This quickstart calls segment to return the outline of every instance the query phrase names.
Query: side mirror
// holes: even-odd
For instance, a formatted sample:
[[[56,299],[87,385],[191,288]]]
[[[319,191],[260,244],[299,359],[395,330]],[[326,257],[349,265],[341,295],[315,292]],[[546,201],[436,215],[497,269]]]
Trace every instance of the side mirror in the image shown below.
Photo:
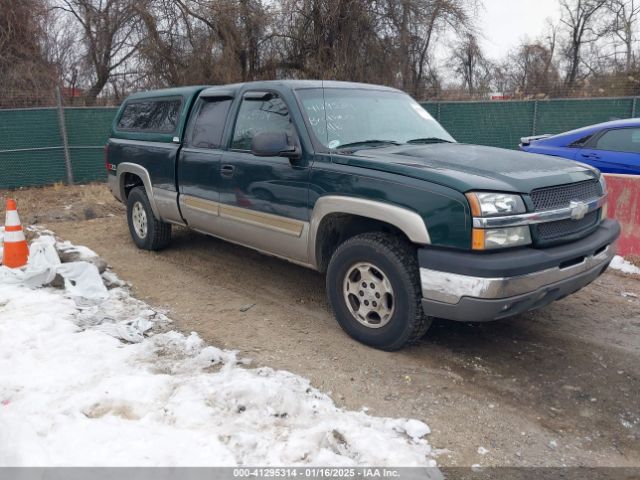
[[[271,157],[282,156],[292,159],[296,159],[300,157],[300,150],[285,131],[278,132],[265,132],[259,133],[253,137],[251,145],[251,151],[253,155],[264,157]]]

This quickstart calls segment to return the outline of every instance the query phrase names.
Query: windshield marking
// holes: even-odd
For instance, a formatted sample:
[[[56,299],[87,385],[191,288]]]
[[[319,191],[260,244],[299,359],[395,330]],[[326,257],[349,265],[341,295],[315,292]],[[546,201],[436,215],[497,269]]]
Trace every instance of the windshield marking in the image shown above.
[[[421,106],[409,96],[401,92],[389,91],[362,91],[346,89],[328,88],[324,89],[308,89],[297,91],[313,134],[317,140],[332,151],[341,147],[357,149],[370,148],[381,148],[383,143],[400,145],[412,142],[424,144],[447,142],[456,142],[445,129]]]

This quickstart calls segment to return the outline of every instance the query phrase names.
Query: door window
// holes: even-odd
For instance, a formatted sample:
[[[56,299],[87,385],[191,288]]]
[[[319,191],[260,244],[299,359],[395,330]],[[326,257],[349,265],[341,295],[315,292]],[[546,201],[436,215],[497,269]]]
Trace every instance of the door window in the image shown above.
[[[220,148],[228,111],[233,99],[212,99],[210,100],[205,100],[200,109],[194,124],[191,143],[192,147],[213,149]]]
[[[281,98],[274,94],[270,94],[259,99],[249,98],[244,98],[239,110],[232,142],[231,149],[250,151],[253,137],[257,134],[265,132],[278,132],[285,131],[290,134],[294,132],[289,113],[285,103]]]
[[[640,153],[640,129],[636,128],[626,128],[620,129],[610,130],[606,132],[598,139],[594,148],[599,150],[603,150],[634,153]]]

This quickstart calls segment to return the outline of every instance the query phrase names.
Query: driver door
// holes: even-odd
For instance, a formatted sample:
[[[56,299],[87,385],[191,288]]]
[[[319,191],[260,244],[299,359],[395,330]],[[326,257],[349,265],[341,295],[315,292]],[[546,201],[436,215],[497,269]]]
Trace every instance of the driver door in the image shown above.
[[[298,133],[292,120],[288,106],[277,92],[249,91],[244,94],[239,107],[228,150],[224,152],[221,162],[219,191],[221,232],[230,240],[273,254],[304,263],[308,261],[307,244],[309,226],[308,195],[309,166],[303,158],[294,160],[284,157],[258,157],[251,153],[252,138],[258,133],[286,131],[299,145]]]
[[[585,148],[581,149],[576,159],[589,164],[599,169],[605,173],[630,174],[640,174],[640,128],[627,127],[607,130],[601,134],[588,144]]]

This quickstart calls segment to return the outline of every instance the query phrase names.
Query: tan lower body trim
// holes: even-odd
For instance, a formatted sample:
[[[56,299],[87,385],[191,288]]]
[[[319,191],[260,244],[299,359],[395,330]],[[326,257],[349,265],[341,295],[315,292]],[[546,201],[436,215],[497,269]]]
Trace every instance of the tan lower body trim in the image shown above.
[[[300,237],[304,226],[303,222],[275,215],[247,209],[220,204],[220,216],[226,218],[249,224],[258,226],[297,237]]]
[[[218,202],[206,200],[194,197],[184,195],[183,200],[184,204],[192,208],[208,213],[215,215],[219,215],[220,204]]]
[[[300,237],[303,231],[305,223],[301,221],[259,211],[228,205],[213,201],[187,196],[185,195],[183,199],[184,204],[194,209],[214,215],[244,223],[265,228],[274,231],[297,237]]]

